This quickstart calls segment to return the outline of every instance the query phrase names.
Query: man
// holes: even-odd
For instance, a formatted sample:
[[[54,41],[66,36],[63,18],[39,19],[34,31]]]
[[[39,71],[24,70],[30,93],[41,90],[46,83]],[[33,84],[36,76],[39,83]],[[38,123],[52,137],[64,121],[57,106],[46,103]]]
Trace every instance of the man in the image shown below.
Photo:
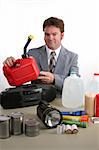
[[[79,76],[79,69],[77,65],[78,61],[78,55],[68,50],[62,46],[61,42],[64,37],[64,24],[63,20],[60,19],[55,17],[50,17],[44,21],[43,26],[44,35],[45,45],[42,46],[38,48],[34,48],[29,50],[28,53],[29,56],[33,56],[36,60],[40,70],[40,75],[38,78],[42,83],[47,84],[54,84],[56,87],[58,91],[62,91],[63,83],[65,78],[69,76],[71,71],[75,71]],[[16,60],[12,57],[8,57],[4,62],[4,64],[9,64],[7,65],[12,66],[15,61]],[[51,52],[55,52],[53,57],[53,53]]]

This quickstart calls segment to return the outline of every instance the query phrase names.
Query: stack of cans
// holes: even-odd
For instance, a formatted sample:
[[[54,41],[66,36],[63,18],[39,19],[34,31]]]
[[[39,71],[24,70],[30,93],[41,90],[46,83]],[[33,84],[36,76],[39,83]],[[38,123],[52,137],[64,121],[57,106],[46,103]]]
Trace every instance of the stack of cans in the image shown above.
[[[25,135],[31,137],[33,137],[39,135],[40,131],[40,122],[33,118],[29,118],[24,121],[24,114],[21,112],[12,112],[9,116],[5,115],[0,115],[0,139],[5,139],[11,136],[12,135],[19,135],[23,134],[24,131],[25,133]],[[25,126],[25,130],[24,128]]]

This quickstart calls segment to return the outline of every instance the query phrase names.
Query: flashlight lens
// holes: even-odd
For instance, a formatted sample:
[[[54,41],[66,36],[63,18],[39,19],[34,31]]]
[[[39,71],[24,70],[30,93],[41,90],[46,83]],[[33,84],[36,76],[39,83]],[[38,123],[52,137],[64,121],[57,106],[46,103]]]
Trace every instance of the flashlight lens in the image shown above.
[[[48,124],[46,125],[50,127],[54,127],[57,126],[60,122],[61,118],[60,113],[56,110],[52,110],[46,115],[45,120],[45,124]]]

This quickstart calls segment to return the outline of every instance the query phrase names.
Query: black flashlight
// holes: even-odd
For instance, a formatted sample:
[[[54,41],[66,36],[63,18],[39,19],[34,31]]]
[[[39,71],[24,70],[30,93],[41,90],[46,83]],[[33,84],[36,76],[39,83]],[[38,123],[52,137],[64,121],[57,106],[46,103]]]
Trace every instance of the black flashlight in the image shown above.
[[[56,126],[60,124],[62,120],[62,116],[60,111],[57,109],[53,107],[48,103],[45,101],[40,101],[40,102],[37,108],[37,115],[42,121],[47,128],[53,128],[58,127]]]

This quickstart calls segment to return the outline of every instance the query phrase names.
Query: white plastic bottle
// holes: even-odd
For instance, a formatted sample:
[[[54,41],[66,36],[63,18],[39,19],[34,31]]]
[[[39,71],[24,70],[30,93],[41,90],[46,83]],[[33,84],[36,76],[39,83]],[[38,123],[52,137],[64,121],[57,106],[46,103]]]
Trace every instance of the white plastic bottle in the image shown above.
[[[62,95],[62,103],[64,107],[69,108],[77,108],[83,105],[84,105],[84,87],[83,80],[79,77],[77,76],[75,72],[71,72],[70,76],[66,78],[65,78],[63,86]]]
[[[86,93],[88,93],[99,94],[99,73],[94,73],[92,78],[88,81],[86,89]]]

